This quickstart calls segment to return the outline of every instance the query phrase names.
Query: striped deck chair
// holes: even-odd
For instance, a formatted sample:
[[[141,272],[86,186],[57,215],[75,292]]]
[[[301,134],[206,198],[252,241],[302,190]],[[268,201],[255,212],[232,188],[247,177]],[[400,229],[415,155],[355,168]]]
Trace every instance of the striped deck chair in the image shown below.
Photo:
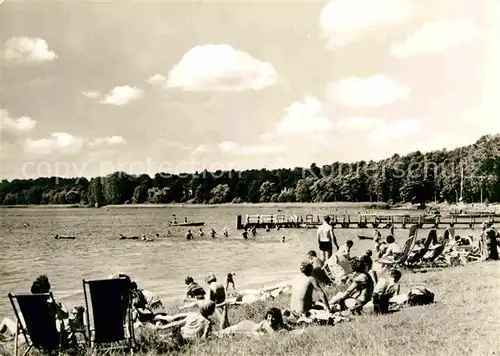
[[[424,264],[428,266],[430,263],[431,265],[435,263],[436,259],[442,255],[445,249],[445,244],[441,244],[434,249],[427,252],[423,257],[421,261]]]
[[[376,262],[386,267],[391,267],[400,266],[405,264],[410,253],[413,249],[417,238],[418,232],[418,226],[419,225],[415,224],[411,226],[409,233],[409,238],[405,242],[401,256],[395,260],[391,258],[387,258],[383,257]]]
[[[23,356],[28,354],[33,347],[43,352],[52,354],[57,352],[59,355],[63,348],[63,333],[59,332],[56,323],[56,312],[54,304],[49,302],[50,299],[54,300],[52,293],[34,294],[13,294],[9,293],[8,296],[14,311],[17,320],[18,328],[18,332],[15,337],[15,355],[18,356],[19,334],[23,335],[25,339],[27,347],[23,354]]]
[[[122,277],[116,279],[94,280],[91,281],[83,280],[83,284],[86,307],[87,319],[88,346],[92,351],[99,347],[104,347],[107,349],[118,349],[116,348],[128,349],[132,355],[135,344],[135,339],[133,326],[130,289],[130,279]],[[92,318],[90,318],[90,310],[92,310]]]
[[[433,240],[437,239],[437,233],[436,229],[431,229],[433,230],[430,230],[422,248],[414,253],[410,252],[409,256],[406,262],[406,265],[410,266],[419,263],[421,259],[425,256]]]

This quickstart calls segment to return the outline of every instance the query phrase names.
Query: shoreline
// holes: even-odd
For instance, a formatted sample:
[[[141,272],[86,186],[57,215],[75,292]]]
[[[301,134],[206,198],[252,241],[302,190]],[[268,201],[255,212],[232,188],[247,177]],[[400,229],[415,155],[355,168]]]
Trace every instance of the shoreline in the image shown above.
[[[317,203],[313,202],[309,203],[287,203],[272,202],[268,203],[234,203],[212,204],[198,204],[182,203],[160,204],[150,204],[146,203],[142,204],[130,204],[104,205],[98,208],[78,205],[76,204],[57,204],[35,205],[0,205],[0,209],[24,209],[28,208],[35,209],[68,209],[72,208],[77,209],[103,209],[152,208],[156,209],[161,208],[218,208],[222,207],[235,208],[247,207],[252,208],[289,208],[312,207],[334,207],[338,208],[342,207],[363,208],[375,208],[390,209],[390,204],[383,202],[325,202]]]
[[[248,208],[252,209],[259,208],[302,208],[306,207],[319,208],[349,208],[383,210],[407,210],[424,211],[417,208],[416,205],[409,203],[403,203],[391,205],[385,202],[300,202],[290,203],[270,202],[268,203],[233,203],[211,204],[169,203],[171,204],[150,204],[152,203],[134,204],[104,205],[98,208],[73,204],[57,204],[35,205],[0,205],[0,210],[9,209],[100,209],[108,210],[111,209],[173,209],[178,208],[193,209],[202,208],[206,209],[229,208],[239,209],[244,208]],[[439,203],[431,202],[426,204],[426,208],[434,210],[436,209],[444,211],[460,209],[477,210],[485,210],[500,213],[500,203],[492,203],[488,204],[482,203],[456,203],[452,204],[444,202]]]

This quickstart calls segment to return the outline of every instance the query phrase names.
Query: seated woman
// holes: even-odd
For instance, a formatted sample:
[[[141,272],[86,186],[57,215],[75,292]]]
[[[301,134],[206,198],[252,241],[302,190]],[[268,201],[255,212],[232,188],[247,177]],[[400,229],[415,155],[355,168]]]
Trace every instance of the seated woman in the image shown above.
[[[350,250],[353,245],[353,241],[349,240],[345,244],[340,247],[338,251],[329,258],[326,263],[332,273],[336,283],[343,283],[347,279],[347,275],[353,272],[350,262]]]
[[[388,313],[390,299],[395,296],[399,295],[400,289],[399,281],[400,281],[402,275],[399,270],[391,270],[389,275],[389,279],[380,279],[375,286],[373,294],[373,298],[374,312],[380,314],[384,314]]]
[[[366,271],[366,267],[363,261],[357,260],[353,262],[353,268],[356,273],[351,284],[346,291],[337,293],[330,301],[331,306],[337,305],[339,310],[345,310],[347,309],[356,314],[360,314],[364,305],[370,301],[373,293],[374,285],[372,278]]]
[[[186,293],[184,301],[185,300],[193,300],[191,299],[201,300],[205,299],[205,295],[206,293],[204,289],[198,284],[197,284],[191,276],[189,276],[185,278],[185,283],[188,287]]]
[[[385,260],[396,260],[401,256],[403,252],[402,248],[400,244],[396,242],[394,236],[390,235],[388,235],[386,239],[387,244],[387,248],[383,254],[381,258]]]
[[[56,326],[59,332],[62,332],[64,341],[68,344],[72,344],[76,343],[76,337],[71,328],[70,315],[65,307],[62,303],[49,298],[47,302],[53,305],[56,313]],[[39,275],[32,284],[31,289],[31,294],[42,294],[51,292],[51,286],[48,277],[45,275]],[[9,318],[5,318],[0,325],[0,333],[3,334],[8,331],[10,337],[15,336],[18,332],[17,323]]]
[[[153,322],[157,316],[161,316],[166,317],[167,315],[165,308],[163,304],[159,298],[153,292],[138,288],[136,282],[130,282],[130,290],[132,297],[132,304],[133,308],[132,313],[133,320],[140,323],[144,323]]]

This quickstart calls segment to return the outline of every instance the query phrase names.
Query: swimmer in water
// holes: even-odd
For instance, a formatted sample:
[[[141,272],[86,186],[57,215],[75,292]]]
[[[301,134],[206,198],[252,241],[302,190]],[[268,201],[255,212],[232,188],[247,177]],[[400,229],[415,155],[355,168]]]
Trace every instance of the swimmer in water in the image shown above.
[[[198,234],[200,237],[203,237],[204,235],[203,229],[201,228],[200,227]]]
[[[285,236],[282,236],[282,243],[286,242],[285,241]]]
[[[251,229],[251,232],[254,238],[257,234],[256,228],[254,225]]]
[[[186,216],[184,219],[184,223],[188,223],[188,220]]]
[[[228,237],[228,232],[226,228],[224,228],[223,233],[224,237]]]
[[[170,237],[171,235],[171,231],[169,230],[167,230],[167,236]]]
[[[242,234],[243,238],[246,240],[248,237],[248,233],[246,229],[245,229]]]
[[[266,232],[270,232],[270,229],[268,225],[266,225],[265,230]]]
[[[191,231],[192,230],[188,230],[187,234],[186,235],[186,239],[189,240],[193,239],[194,241],[194,237]]]
[[[214,228],[212,228],[210,234],[212,239],[214,239],[216,236],[216,230],[215,232]]]

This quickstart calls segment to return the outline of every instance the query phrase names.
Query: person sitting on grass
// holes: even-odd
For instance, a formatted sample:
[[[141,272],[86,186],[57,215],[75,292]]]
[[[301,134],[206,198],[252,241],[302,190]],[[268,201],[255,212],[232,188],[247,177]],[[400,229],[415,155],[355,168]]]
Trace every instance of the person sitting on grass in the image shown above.
[[[47,301],[48,304],[53,306],[55,311],[56,325],[58,331],[62,333],[62,338],[63,342],[70,346],[74,346],[76,343],[76,337],[71,327],[70,315],[65,306],[61,303],[49,298]],[[51,286],[48,277],[45,275],[39,275],[32,284],[31,289],[31,294],[45,294],[51,292]],[[9,335],[8,339],[15,336],[19,331],[16,322],[8,318],[5,318],[0,325],[0,333],[3,334],[8,331]]]
[[[313,301],[313,291],[315,290],[320,293],[324,305],[320,309],[326,308],[328,310],[330,309],[326,294],[312,275],[313,269],[313,265],[307,261],[301,262],[300,270],[302,273],[292,284],[290,308],[294,313],[305,314],[311,309],[318,307]]]
[[[389,275],[389,279],[380,278],[375,286],[372,299],[374,307],[374,312],[377,314],[384,314],[388,313],[390,299],[395,296],[399,295],[400,289],[399,281],[400,281],[402,275],[399,270],[394,269],[390,271]]]
[[[142,289],[138,289],[136,282],[131,282],[130,287],[132,298],[132,304],[133,308],[132,313],[133,320],[143,323],[153,322],[156,316],[160,315],[165,316],[167,315],[165,308],[163,304],[159,298],[152,292]]]
[[[366,271],[366,265],[360,260],[355,260],[353,263],[353,269],[356,274],[353,279],[353,281],[346,291],[337,293],[330,301],[330,305],[337,305],[337,309],[344,310],[348,309],[355,314],[361,314],[363,306],[371,300],[373,292],[374,284],[371,276]]]
[[[197,284],[191,276],[189,276],[185,278],[185,283],[188,287],[184,300],[194,299],[201,300],[205,299],[205,295],[206,293],[204,289],[198,284]]]

